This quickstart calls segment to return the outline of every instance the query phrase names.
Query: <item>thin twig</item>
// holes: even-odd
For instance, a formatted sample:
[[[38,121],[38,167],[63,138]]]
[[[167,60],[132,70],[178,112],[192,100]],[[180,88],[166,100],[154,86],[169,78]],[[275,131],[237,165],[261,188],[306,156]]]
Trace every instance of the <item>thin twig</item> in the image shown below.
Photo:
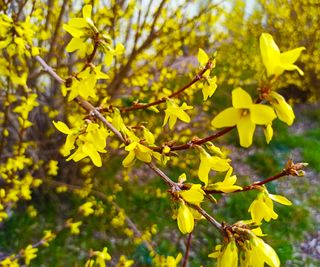
[[[162,98],[154,101],[147,104],[137,103],[130,107],[124,108],[120,108],[120,111],[123,112],[127,112],[135,110],[144,109],[146,109],[152,106],[160,104],[166,102],[166,98],[173,98],[177,96],[190,87],[198,81],[202,79],[203,78],[203,74],[209,69],[211,68],[213,62],[209,61],[208,62],[204,68],[187,84],[175,92],[165,98]]]
[[[204,209],[199,206],[195,205],[196,204],[187,203],[188,205],[194,209],[195,209],[202,215],[215,227],[220,231],[224,230],[223,229],[222,223],[221,225],[216,219],[215,219],[207,213]]]
[[[190,248],[191,248],[192,234],[194,232],[190,232],[192,233],[189,233],[186,246],[186,250],[182,264],[182,267],[186,267],[187,265],[188,260],[189,256]]]
[[[282,177],[290,175],[290,170],[288,167],[277,174],[267,178],[261,181],[256,182],[250,185],[244,187],[235,191],[229,193],[234,193],[243,192],[255,189],[261,186],[270,182],[278,179]],[[207,194],[219,194],[226,193],[219,190],[209,190],[203,189],[206,193]]]

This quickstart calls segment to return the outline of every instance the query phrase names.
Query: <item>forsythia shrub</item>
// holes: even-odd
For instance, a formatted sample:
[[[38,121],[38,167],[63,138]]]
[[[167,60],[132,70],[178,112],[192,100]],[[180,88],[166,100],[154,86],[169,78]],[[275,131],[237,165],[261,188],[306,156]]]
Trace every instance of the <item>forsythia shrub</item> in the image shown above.
[[[229,97],[231,105],[216,109],[212,115],[207,107],[215,105],[215,93],[219,88],[219,83],[228,83],[228,72],[215,71],[219,64],[219,50],[207,49],[212,39],[201,33],[208,33],[206,25],[221,27],[225,22],[220,21],[227,13],[220,4],[204,1],[203,5],[191,0],[179,5],[173,1],[105,1],[21,1],[1,1],[0,20],[0,91],[0,176],[0,221],[4,223],[24,204],[53,187],[57,192],[45,192],[50,195],[72,193],[76,198],[77,208],[61,216],[58,226],[51,225],[36,241],[23,245],[16,251],[1,251],[0,266],[30,265],[38,255],[62,235],[80,236],[86,232],[89,221],[96,221],[108,216],[113,217],[106,227],[124,232],[132,247],[144,244],[148,251],[149,266],[186,266],[191,248],[192,232],[205,221],[221,235],[220,243],[206,249],[208,257],[219,266],[280,266],[280,261],[276,251],[264,240],[262,225],[278,218],[274,204],[293,205],[286,197],[270,193],[267,184],[284,176],[303,176],[305,163],[295,163],[290,159],[279,173],[247,185],[241,181],[226,149],[217,139],[233,131],[238,131],[240,146],[249,149],[253,142],[256,129],[261,128],[268,144],[273,138],[273,121],[279,120],[291,126],[295,118],[293,108],[277,90],[280,77],[289,72],[296,72],[303,77],[304,73],[297,60],[307,49],[303,46],[292,48],[277,45],[277,38],[261,29],[253,38],[260,47],[260,55],[244,55],[260,66],[251,78],[260,77],[255,93],[246,89],[246,83],[236,83]],[[168,197],[172,204],[172,219],[158,214],[169,222],[174,219],[182,235],[188,235],[185,250],[177,255],[164,255],[154,246],[153,237],[158,233],[157,224],[141,232],[125,211],[127,207],[119,207],[116,196],[126,186],[138,187],[144,180],[133,182],[129,174],[140,169],[158,177],[167,187],[167,192],[153,188],[159,201]],[[126,256],[104,245],[97,249],[94,243],[85,253],[79,250],[79,260],[83,266],[143,266],[129,252]],[[215,213],[219,196],[231,197],[235,194],[245,194],[254,190],[256,196],[241,220],[235,222],[216,218]],[[108,194],[99,188],[103,178],[108,181],[112,193]],[[26,210],[36,221],[38,210],[31,205]],[[175,177],[164,173],[178,168],[186,170]],[[110,180],[115,163],[120,177]],[[191,64],[179,63],[179,58],[191,58]],[[145,212],[156,207],[144,202]],[[224,31],[211,38],[223,39]],[[103,169],[107,175],[100,174],[96,167]],[[127,205],[139,205],[131,202],[127,195]],[[112,245],[122,240],[109,240]],[[186,9],[195,9],[189,14]]]

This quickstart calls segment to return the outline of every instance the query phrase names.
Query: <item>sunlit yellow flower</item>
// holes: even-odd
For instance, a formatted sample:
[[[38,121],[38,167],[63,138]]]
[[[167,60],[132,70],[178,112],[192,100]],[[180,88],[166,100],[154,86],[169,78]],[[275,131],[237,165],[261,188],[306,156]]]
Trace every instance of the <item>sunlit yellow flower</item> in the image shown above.
[[[68,23],[63,25],[64,30],[71,34],[73,38],[71,40],[67,46],[66,49],[67,52],[72,52],[79,49],[83,51],[84,53],[87,48],[86,40],[90,37],[91,37],[95,34],[99,32],[98,31],[93,22],[91,19],[92,6],[90,5],[85,5],[82,10],[83,17],[81,18],[72,18]]]
[[[34,248],[32,245],[28,245],[23,251],[22,254],[25,259],[25,264],[28,265],[30,264],[31,260],[37,257],[37,254],[38,248]]]
[[[173,256],[169,256],[159,255],[158,254],[154,256],[152,263],[152,266],[157,267],[177,267],[182,258],[182,254],[180,252],[175,259]]]
[[[280,265],[280,261],[276,253],[272,247],[264,242],[263,240],[255,236],[254,235],[251,239],[246,241],[244,247],[243,245],[242,250],[240,254],[240,263],[241,267],[245,267],[258,266],[262,267],[265,266],[265,262],[268,266],[275,267],[279,267]]]
[[[198,175],[199,179],[207,185],[208,183],[208,177],[210,170],[213,170],[221,172],[227,171],[231,166],[229,165],[230,159],[223,159],[217,156],[212,156],[208,153],[201,147],[198,148],[198,149],[200,153],[200,164],[198,172]]]
[[[273,201],[275,201],[281,204],[286,205],[292,205],[292,203],[286,198],[282,196],[278,195],[269,194],[267,190],[265,189],[264,191],[259,193],[257,197],[251,204],[248,211],[251,213],[252,220],[258,224],[264,219],[264,220],[268,222],[272,219],[274,219],[274,220],[278,218],[278,214],[274,212],[273,207]]]
[[[107,247],[104,247],[102,251],[94,251],[93,254],[94,255],[96,256],[96,264],[100,267],[106,267],[106,261],[107,261],[111,260],[111,256],[108,254],[107,249],[108,251]]]
[[[187,190],[183,190],[179,192],[179,196],[180,196],[186,201],[193,204],[198,205],[203,201],[205,193],[201,188],[201,185],[199,184],[194,184]]]
[[[273,91],[270,94],[269,101],[275,109],[277,117],[282,121],[286,123],[290,126],[293,122],[295,118],[295,115],[292,108],[286,101],[283,96]]]
[[[92,208],[94,204],[95,203],[88,201],[90,202],[87,202],[83,204],[79,207],[79,212],[81,212],[84,216],[88,216],[94,212],[94,209]]]
[[[189,207],[184,203],[180,203],[180,206],[178,210],[177,219],[178,226],[180,231],[184,234],[190,233],[193,231],[194,225],[194,218],[192,212],[191,212]]]
[[[166,103],[167,103],[167,108],[165,111],[165,116],[163,124],[164,127],[169,120],[169,127],[171,130],[174,126],[178,118],[183,121],[187,123],[191,122],[190,121],[190,118],[188,114],[184,111],[187,110],[189,110],[193,108],[192,106],[189,106],[185,103],[184,103],[180,106],[177,105],[173,100],[169,99],[168,99]]]
[[[70,229],[71,234],[78,235],[80,232],[79,226],[80,227],[82,223],[81,221],[75,222],[74,223],[72,219],[68,219],[66,222],[66,226],[70,228]]]
[[[127,146],[126,146],[125,150],[129,152],[129,153],[123,161],[122,163],[124,167],[128,167],[132,165],[134,161],[135,157],[144,162],[150,163],[152,159],[153,151],[149,148],[135,141],[136,142],[133,142]]]
[[[208,255],[212,258],[217,258],[217,267],[238,267],[238,249],[235,240],[232,240],[223,246],[220,245],[216,246],[216,251]]]
[[[233,107],[228,108],[219,113],[212,121],[212,125],[216,128],[235,126],[236,124],[240,140],[240,145],[244,147],[248,147],[252,144],[252,140],[256,125],[269,125],[276,116],[272,108],[268,106],[261,104],[253,104],[251,96],[247,92],[240,88],[232,90],[232,101]]]
[[[230,167],[223,181],[208,185],[210,186],[210,189],[218,190],[226,193],[233,192],[237,190],[241,190],[242,188],[242,187],[235,185],[234,185],[237,179],[236,175],[233,175],[231,176],[233,169],[234,168]]]
[[[134,263],[134,261],[133,260],[129,260],[123,255],[122,254],[117,265],[115,266],[118,267],[129,267],[133,265]]]
[[[300,47],[281,53],[277,45],[274,41],[272,36],[267,33],[262,33],[260,37],[260,49],[262,57],[263,62],[267,70],[267,76],[276,75],[280,75],[286,70],[290,71],[295,70],[299,71],[300,76],[304,74],[302,70],[297,66],[293,64],[298,58],[305,47]]]

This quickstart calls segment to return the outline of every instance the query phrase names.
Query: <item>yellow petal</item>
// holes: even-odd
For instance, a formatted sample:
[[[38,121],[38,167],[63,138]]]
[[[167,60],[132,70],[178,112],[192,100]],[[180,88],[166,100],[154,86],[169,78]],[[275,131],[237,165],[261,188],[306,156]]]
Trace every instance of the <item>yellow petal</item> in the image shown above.
[[[94,146],[91,144],[90,144],[87,143],[82,146],[82,151],[89,156],[92,161],[93,162],[95,166],[100,167],[102,166],[101,158],[99,153],[95,150]]]
[[[85,19],[81,18],[73,18],[69,20],[68,25],[72,27],[79,28],[83,28],[88,26],[88,25]]]
[[[84,34],[85,33],[81,30],[74,27],[71,27],[71,26],[67,24],[63,24],[63,29],[65,30],[74,37],[78,38],[83,36]]]
[[[179,193],[185,201],[198,205],[199,205],[199,203],[203,201],[205,192],[199,187],[201,187],[200,183],[199,185],[192,185],[192,187],[188,190],[183,190],[180,192]]]
[[[70,53],[73,52],[81,47],[84,41],[82,38],[78,38],[74,37],[75,38],[72,38],[70,42],[68,44],[66,48],[66,51]]]
[[[240,145],[243,147],[248,147],[252,144],[252,140],[255,129],[255,125],[251,120],[249,116],[242,116],[239,120],[237,124],[237,128],[240,141]]]
[[[273,129],[271,124],[269,124],[262,130],[264,130],[264,134],[266,139],[267,144],[269,144],[272,139],[273,135]]]
[[[203,49],[199,48],[197,58],[198,58],[198,62],[199,62],[201,66],[205,66],[207,63],[209,59],[208,55],[206,53]]]
[[[122,164],[124,167],[128,167],[132,165],[133,161],[134,161],[135,155],[134,151],[130,151],[129,153],[123,161]]]
[[[252,122],[256,123],[254,124],[266,125],[271,123],[276,117],[276,115],[273,109],[270,107],[266,105],[259,104],[255,104],[251,106],[250,111],[250,115]]]
[[[223,267],[238,267],[238,249],[235,243],[235,241],[231,241],[231,242],[227,244],[227,246],[223,252],[220,260],[220,266]]]
[[[237,88],[232,91],[232,103],[235,108],[249,108],[252,104],[252,99],[250,95],[244,90],[241,88]]]
[[[285,100],[281,95],[275,92],[273,92],[272,91],[271,96],[276,100],[272,102],[273,107],[275,108],[276,112],[277,115],[280,120],[286,123],[290,126],[293,122],[295,118],[295,116],[292,108]]]
[[[270,76],[274,74],[275,74],[275,66],[279,65],[280,63],[280,51],[278,47],[274,41],[272,36],[270,34],[266,33],[262,33],[260,37],[260,50],[262,58],[263,63],[265,66],[267,70],[267,75]]]
[[[194,227],[194,219],[192,214],[189,209],[185,204],[181,204],[179,208],[178,213],[177,219],[179,230],[184,234],[191,233]]]
[[[280,60],[281,64],[293,64],[299,57],[302,51],[306,49],[305,47],[299,47],[280,54]]]
[[[201,161],[200,164],[198,172],[198,176],[201,181],[205,183],[206,186],[208,183],[208,175],[210,171],[210,167],[207,162],[203,161]]]
[[[85,5],[82,10],[83,18],[90,19],[91,19],[92,5]]]
[[[52,121],[55,127],[61,132],[65,134],[69,134],[68,135],[73,133],[72,130],[70,130],[68,126],[63,122],[59,121],[58,122]]]
[[[292,205],[292,202],[285,197],[280,195],[278,195],[268,194],[269,198],[272,199],[272,200],[284,205],[290,205],[288,206]]]
[[[236,125],[240,118],[241,114],[240,110],[232,107],[226,109],[221,112],[213,119],[211,123],[213,127],[217,128],[228,127]]]

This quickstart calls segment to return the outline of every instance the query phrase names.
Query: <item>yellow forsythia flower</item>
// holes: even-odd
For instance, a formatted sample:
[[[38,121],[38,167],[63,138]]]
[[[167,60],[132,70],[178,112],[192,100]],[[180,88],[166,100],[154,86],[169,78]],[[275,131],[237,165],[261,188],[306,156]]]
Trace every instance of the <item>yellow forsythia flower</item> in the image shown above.
[[[240,259],[240,265],[244,267],[253,266],[265,266],[265,262],[268,266],[275,267],[279,267],[280,265],[280,261],[276,253],[272,247],[264,242],[263,240],[255,236],[251,239],[246,241],[244,246],[242,248]]]
[[[134,263],[134,261],[133,260],[129,260],[123,255],[122,254],[117,265],[115,266],[118,267],[129,267],[133,265]]]
[[[187,110],[189,110],[193,108],[192,106],[189,106],[185,103],[184,103],[179,107],[172,99],[168,99],[166,102],[167,104],[167,108],[165,111],[165,116],[163,124],[164,127],[167,123],[169,120],[169,128],[172,129],[173,129],[178,117],[181,121],[188,123],[190,122],[190,118],[188,114],[184,111]]]
[[[94,255],[96,256],[96,264],[100,267],[106,267],[106,263],[104,262],[111,260],[111,256],[109,255],[107,251],[107,247],[104,247],[102,251],[94,251],[93,254]]]
[[[267,70],[267,76],[276,75],[280,75],[286,70],[290,71],[295,70],[299,71],[300,76],[304,74],[302,70],[297,66],[293,64],[298,58],[305,47],[300,47],[281,53],[277,45],[274,41],[272,36],[267,33],[262,33],[260,37],[260,49],[263,62]]]
[[[269,101],[275,109],[277,117],[282,121],[286,123],[290,126],[293,122],[295,118],[295,116],[294,112],[292,108],[286,101],[283,96],[273,91],[270,93],[270,97]]]
[[[25,264],[28,265],[30,264],[31,260],[37,257],[37,254],[36,254],[38,250],[38,248],[35,248],[31,245],[29,245],[23,250],[22,254],[25,259]]]
[[[199,179],[207,185],[208,183],[208,177],[210,170],[213,170],[221,172],[227,171],[231,166],[229,165],[230,159],[223,159],[217,156],[212,156],[206,152],[203,148],[199,147],[198,147],[200,154],[200,164],[198,172],[198,175]]]
[[[273,201],[275,201],[281,204],[286,205],[292,205],[292,203],[286,198],[282,196],[278,195],[269,194],[267,190],[265,189],[264,191],[259,193],[257,197],[251,204],[248,211],[251,213],[252,220],[258,224],[264,219],[264,220],[268,222],[272,219],[274,219],[274,220],[278,218],[278,214],[274,212],[273,207]]]
[[[208,255],[212,258],[217,258],[217,267],[238,267],[238,249],[235,241],[231,240],[230,242],[223,246],[220,245],[216,246],[216,251]]]
[[[237,88],[232,91],[232,101],[233,107],[228,108],[219,113],[212,121],[212,125],[216,128],[226,127],[237,126],[237,128],[240,140],[240,145],[244,147],[248,147],[252,144],[252,140],[256,125],[267,125],[271,123],[276,117],[276,116],[272,108],[266,105],[253,103],[251,96],[247,92],[240,88]]]
[[[194,218],[192,212],[191,212],[189,207],[184,203],[181,203],[179,208],[178,210],[177,221],[179,229],[183,234],[191,233],[193,231],[194,225]]]
[[[201,189],[201,185],[199,184],[193,184],[190,189],[186,190],[182,190],[179,194],[184,200],[188,202],[196,205],[200,205],[200,202],[202,202],[204,198],[205,192]]]
[[[226,193],[233,192],[237,190],[241,190],[242,188],[242,187],[235,185],[234,185],[237,179],[238,178],[234,175],[231,176],[233,169],[231,166],[222,182],[218,182],[211,185],[210,184],[210,188],[211,190],[211,186],[214,190],[218,190]]]

